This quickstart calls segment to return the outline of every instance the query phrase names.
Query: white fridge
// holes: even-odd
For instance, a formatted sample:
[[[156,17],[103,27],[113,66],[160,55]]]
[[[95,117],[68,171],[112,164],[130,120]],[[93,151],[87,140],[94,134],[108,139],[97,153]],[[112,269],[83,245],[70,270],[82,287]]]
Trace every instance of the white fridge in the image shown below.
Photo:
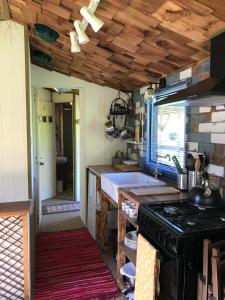
[[[97,177],[93,173],[89,171],[88,176],[88,192],[87,219],[87,227],[90,233],[95,240],[96,238],[96,208],[98,203],[98,196],[96,190],[96,183]]]

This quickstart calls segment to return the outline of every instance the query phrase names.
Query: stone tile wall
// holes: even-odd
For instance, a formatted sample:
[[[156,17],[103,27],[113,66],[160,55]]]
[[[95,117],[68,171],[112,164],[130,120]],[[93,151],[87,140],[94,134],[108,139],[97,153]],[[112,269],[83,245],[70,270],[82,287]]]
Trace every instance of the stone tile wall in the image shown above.
[[[222,187],[225,187],[225,182],[224,178],[225,168],[225,105],[220,106],[204,107],[197,107],[187,108],[187,127],[186,131],[187,151],[204,153],[205,152],[209,155],[210,163],[208,168],[208,172],[210,175],[210,184],[217,186],[219,176]],[[148,172],[145,164],[146,154],[146,144],[134,145],[128,143],[127,147],[127,151],[130,158],[137,160],[144,170]],[[135,116],[129,122],[130,126],[134,126],[136,120],[140,120],[140,113],[145,113],[146,117],[146,107],[144,104],[143,98],[139,89],[134,91]],[[209,61],[208,60],[191,69],[193,73],[192,82],[193,84],[209,76]],[[179,72],[167,77],[167,85],[179,81]],[[146,130],[145,129],[144,135],[146,135]]]
[[[208,167],[208,172],[211,176],[210,175],[210,180],[212,185],[218,185],[218,178],[216,177],[221,177],[221,185],[225,187],[224,173],[225,163],[225,106],[211,106],[213,107],[201,108],[191,108],[188,113],[188,127],[187,146],[187,150],[192,151],[196,151],[201,153],[205,152],[209,155],[209,159],[210,163]]]
[[[127,146],[127,153],[129,158],[135,160],[137,160],[140,166],[144,169],[145,169],[146,148],[146,114],[147,108],[146,110],[146,105],[144,104],[143,95],[140,95],[140,90],[138,89],[134,91],[133,100],[134,98],[134,115],[132,119],[130,119],[128,125],[134,128],[136,122],[140,122],[141,114],[144,114],[145,119],[144,130],[144,143],[136,144],[128,143]],[[142,135],[141,131],[139,135]],[[135,138],[132,139],[135,140]]]

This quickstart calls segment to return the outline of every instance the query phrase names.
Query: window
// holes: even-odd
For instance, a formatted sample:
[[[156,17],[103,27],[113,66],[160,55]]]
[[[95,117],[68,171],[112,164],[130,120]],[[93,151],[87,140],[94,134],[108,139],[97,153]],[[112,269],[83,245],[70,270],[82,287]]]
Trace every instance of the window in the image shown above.
[[[175,155],[178,159],[181,165],[184,166],[185,139],[185,107],[180,106],[154,107],[153,105],[152,110],[151,141],[151,160],[156,161],[157,154],[159,155],[158,159],[159,163],[163,163],[167,165],[173,166],[173,162],[168,160],[168,158],[164,158],[159,156],[166,156],[168,153],[171,157]]]
[[[166,154],[170,156],[171,159],[175,154],[182,168],[185,166],[185,147],[186,115],[186,106],[177,105],[169,105],[155,106],[151,103],[147,103],[147,148],[146,163],[150,168],[153,172],[156,166],[157,156],[158,156],[159,169],[163,176],[169,178],[167,179],[176,180],[176,170],[173,161],[168,159],[168,157],[165,158]],[[162,91],[156,95],[157,100],[164,98],[168,95],[186,87],[186,83],[172,88],[173,90],[167,88]]]

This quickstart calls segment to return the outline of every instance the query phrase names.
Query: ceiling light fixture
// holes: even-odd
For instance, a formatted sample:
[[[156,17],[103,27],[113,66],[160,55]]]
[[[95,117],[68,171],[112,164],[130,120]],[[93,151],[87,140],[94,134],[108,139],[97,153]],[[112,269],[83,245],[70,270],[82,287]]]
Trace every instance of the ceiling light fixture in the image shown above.
[[[155,89],[158,88],[165,88],[166,86],[166,80],[165,78],[161,78],[158,82],[149,82],[149,84],[145,92],[144,97],[144,102],[147,104],[149,102],[155,103],[156,101]]]
[[[154,102],[155,100],[155,91],[153,87],[153,84],[150,82],[145,92],[144,97],[144,101],[145,103],[150,102]]]
[[[55,90],[58,94],[67,93],[73,92],[72,91],[72,90],[68,88],[60,88],[54,87],[53,90]]]
[[[80,45],[79,47],[78,39],[77,35],[75,31],[71,31],[73,32],[70,32],[71,48],[71,52],[74,53],[76,53],[81,52]]]
[[[78,38],[78,40],[80,44],[84,44],[88,42],[89,42],[89,38],[85,32],[83,27],[81,21],[77,20],[74,21],[74,26],[76,30]]]
[[[80,11],[83,17],[82,21],[76,20],[74,22],[74,26],[76,30],[75,32],[70,33],[71,43],[71,52],[76,53],[76,52],[80,52],[81,50],[78,44],[84,44],[88,42],[89,42],[89,38],[85,32],[89,22],[95,32],[99,31],[100,29],[104,24],[105,23],[94,15],[94,14],[101,0],[90,0],[88,7],[82,7]]]
[[[92,29],[96,32],[98,32],[104,24],[104,22],[100,19],[95,16],[93,12],[90,8],[84,6],[84,7],[81,8],[80,11],[81,14],[87,22],[91,25]]]

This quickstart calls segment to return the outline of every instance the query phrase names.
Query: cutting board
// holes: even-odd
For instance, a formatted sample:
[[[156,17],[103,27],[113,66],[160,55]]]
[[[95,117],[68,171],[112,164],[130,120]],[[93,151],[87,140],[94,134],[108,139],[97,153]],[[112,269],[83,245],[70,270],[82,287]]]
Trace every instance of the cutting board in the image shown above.
[[[123,164],[119,164],[114,166],[119,170],[126,172],[130,172],[141,171],[141,168],[137,165],[129,165]]]
[[[140,196],[149,195],[156,195],[169,194],[173,194],[180,193],[180,191],[172,187],[167,187],[168,186],[164,187],[146,187],[130,189],[132,190],[130,191],[136,195]]]

